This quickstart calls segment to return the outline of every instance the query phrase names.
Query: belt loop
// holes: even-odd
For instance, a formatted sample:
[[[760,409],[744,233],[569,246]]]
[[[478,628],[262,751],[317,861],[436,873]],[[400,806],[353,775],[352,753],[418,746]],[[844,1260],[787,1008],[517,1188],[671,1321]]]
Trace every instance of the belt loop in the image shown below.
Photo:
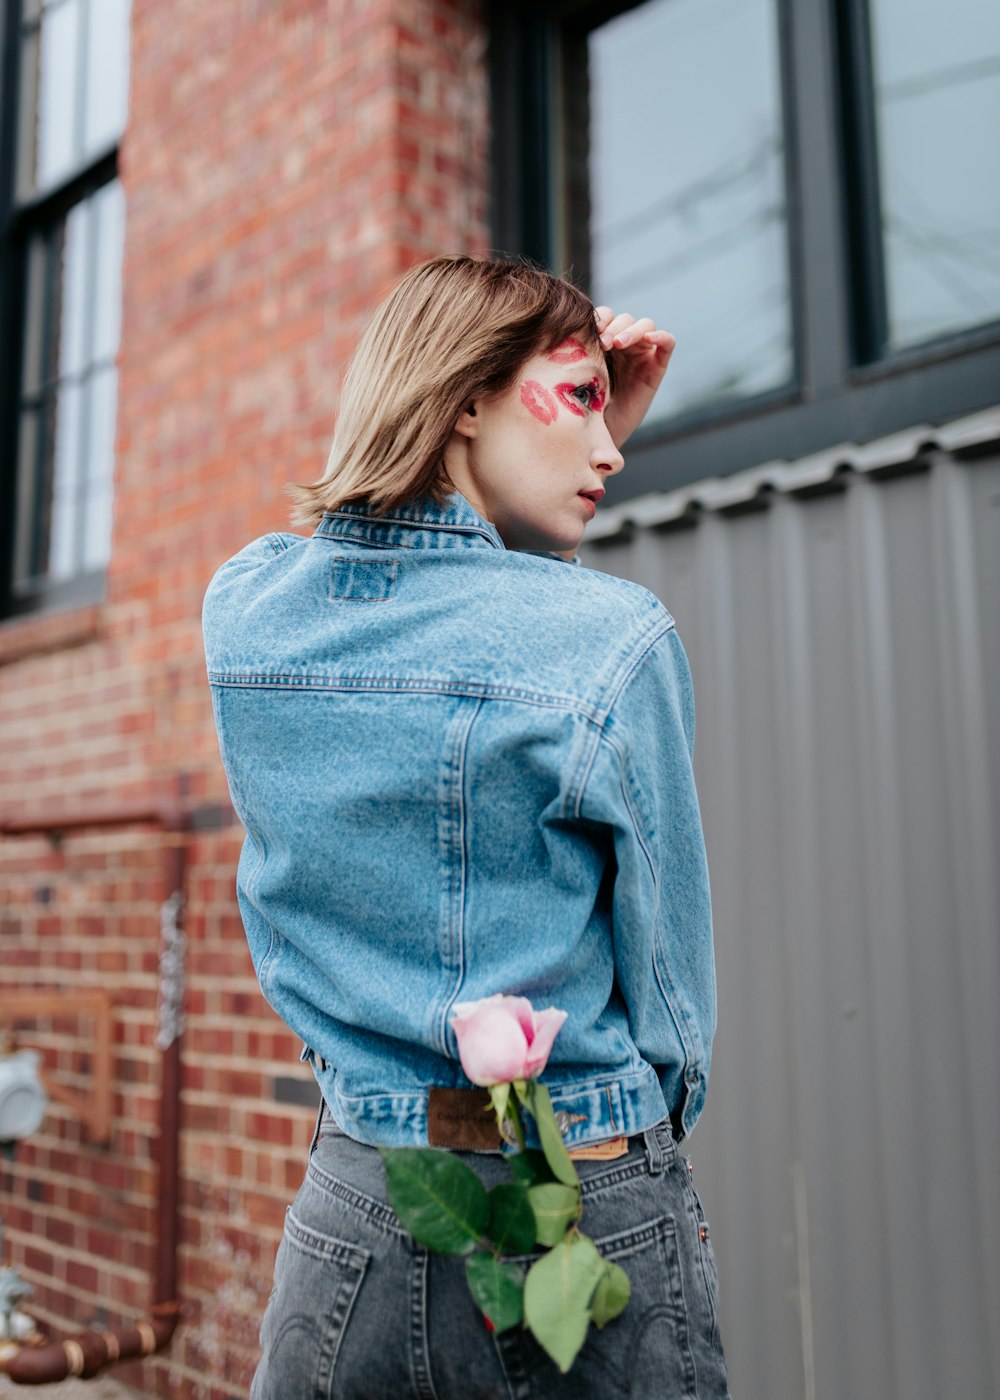
[[[665,1165],[664,1154],[657,1129],[653,1127],[645,1130],[643,1136],[649,1167],[650,1174],[656,1176],[662,1173]]]
[[[658,1175],[672,1167],[677,1154],[669,1119],[667,1119],[643,1132],[643,1137],[651,1175]]]

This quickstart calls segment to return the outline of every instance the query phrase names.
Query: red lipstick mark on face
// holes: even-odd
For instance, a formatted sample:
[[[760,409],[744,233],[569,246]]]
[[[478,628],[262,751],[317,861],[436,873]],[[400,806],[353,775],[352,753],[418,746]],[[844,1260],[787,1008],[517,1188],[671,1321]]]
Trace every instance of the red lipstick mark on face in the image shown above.
[[[586,410],[580,402],[572,396],[581,386],[575,383],[570,382],[560,384],[555,387],[555,393],[561,403],[573,414],[580,417],[586,417]]]
[[[596,376],[582,384],[574,383],[564,383],[556,386],[555,393],[565,407],[578,416],[584,417],[587,411],[603,412],[606,401],[606,393]],[[576,396],[582,387],[591,390],[590,404],[585,407]]]
[[[547,426],[554,421],[558,412],[558,406],[551,392],[536,380],[523,381],[520,387],[520,398],[522,403],[534,417]]]
[[[571,364],[587,357],[588,351],[579,339],[570,337],[546,354],[549,360],[558,364]]]

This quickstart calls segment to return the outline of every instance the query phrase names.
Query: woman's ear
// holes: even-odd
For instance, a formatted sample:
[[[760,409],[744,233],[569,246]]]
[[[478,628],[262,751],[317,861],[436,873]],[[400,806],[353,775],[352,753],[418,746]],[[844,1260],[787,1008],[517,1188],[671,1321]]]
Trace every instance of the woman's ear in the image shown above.
[[[470,402],[460,414],[455,425],[455,431],[464,436],[474,438],[478,432],[478,421],[475,402]]]

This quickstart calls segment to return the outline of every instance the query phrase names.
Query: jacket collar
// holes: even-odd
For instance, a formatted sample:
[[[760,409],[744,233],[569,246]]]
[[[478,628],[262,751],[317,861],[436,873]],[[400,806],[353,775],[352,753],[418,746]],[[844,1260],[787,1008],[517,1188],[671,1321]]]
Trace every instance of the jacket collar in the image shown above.
[[[387,546],[444,548],[453,547],[474,547],[504,550],[505,546],[494,526],[482,518],[459,492],[455,491],[441,505],[426,496],[392,509],[387,515],[375,516],[366,503],[349,503],[325,514],[313,537],[351,539]]]

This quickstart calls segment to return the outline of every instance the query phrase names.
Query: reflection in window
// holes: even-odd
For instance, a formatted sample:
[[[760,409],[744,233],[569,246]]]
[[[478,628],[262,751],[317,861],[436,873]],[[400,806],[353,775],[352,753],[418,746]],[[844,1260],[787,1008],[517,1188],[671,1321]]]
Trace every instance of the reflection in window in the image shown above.
[[[575,276],[588,282],[592,299],[621,311],[650,316],[677,336],[678,348],[651,416],[663,419],[719,402],[754,396],[789,382],[793,369],[776,0],[652,0],[592,30],[586,40],[566,37],[564,95],[566,186],[564,259]]]
[[[1000,183],[997,179],[997,153],[1000,148],[1000,9],[994,0],[956,0],[946,8],[927,0],[870,0],[889,346],[897,348],[1000,318]]]

